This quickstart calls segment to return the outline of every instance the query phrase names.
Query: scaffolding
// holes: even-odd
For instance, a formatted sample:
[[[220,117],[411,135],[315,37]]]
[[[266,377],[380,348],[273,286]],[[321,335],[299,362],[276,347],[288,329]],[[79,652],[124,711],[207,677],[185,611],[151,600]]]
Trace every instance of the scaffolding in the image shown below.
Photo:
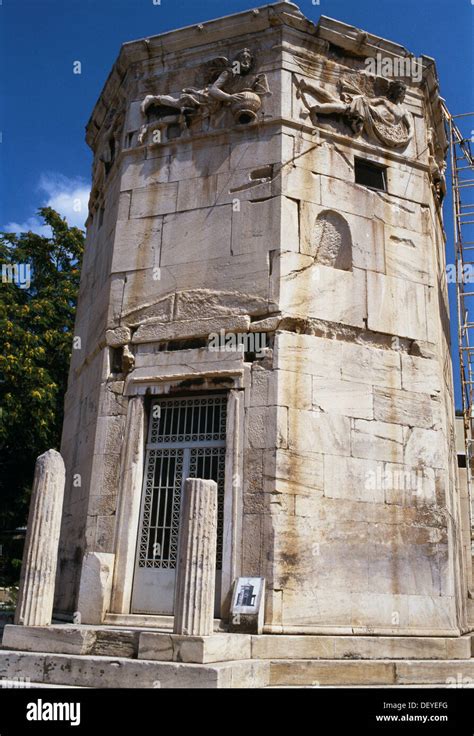
[[[474,406],[474,161],[471,145],[474,140],[474,113],[451,115],[443,104],[448,131],[450,152],[455,260],[455,274],[458,320],[458,342],[462,403],[462,410],[466,456],[466,470],[469,498],[473,500],[473,477],[474,441],[473,436]]]

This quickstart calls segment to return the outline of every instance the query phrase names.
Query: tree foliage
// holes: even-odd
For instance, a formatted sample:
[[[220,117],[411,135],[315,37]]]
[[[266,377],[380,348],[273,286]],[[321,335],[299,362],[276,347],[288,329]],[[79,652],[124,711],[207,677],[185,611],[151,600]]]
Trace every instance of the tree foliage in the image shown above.
[[[53,209],[46,207],[39,210],[45,224],[50,227],[52,236],[48,237],[29,232],[18,234],[0,233],[0,262],[2,270],[0,291],[0,532],[26,523],[28,502],[36,457],[49,448],[59,448],[63,413],[63,404],[72,344],[75,311],[84,243],[84,235],[80,229],[71,226]],[[16,278],[9,282],[19,264],[30,267],[30,284],[19,284]]]

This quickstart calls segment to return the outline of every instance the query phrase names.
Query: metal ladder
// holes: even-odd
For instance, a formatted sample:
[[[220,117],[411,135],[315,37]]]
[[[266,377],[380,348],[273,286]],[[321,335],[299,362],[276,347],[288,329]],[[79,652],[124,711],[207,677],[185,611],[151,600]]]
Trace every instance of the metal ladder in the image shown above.
[[[474,140],[474,113],[451,115],[444,104],[443,106],[449,137],[450,157],[452,184],[452,200],[453,214],[458,324],[458,343],[462,399],[462,406],[466,459],[466,469],[469,497],[473,502],[474,448],[473,430],[474,424],[474,260],[474,159],[471,145]],[[471,278],[467,278],[466,268]]]

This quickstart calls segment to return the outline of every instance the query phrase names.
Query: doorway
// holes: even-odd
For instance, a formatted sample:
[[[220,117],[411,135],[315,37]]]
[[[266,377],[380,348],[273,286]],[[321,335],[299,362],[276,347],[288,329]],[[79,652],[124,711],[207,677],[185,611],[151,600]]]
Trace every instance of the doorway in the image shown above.
[[[227,394],[211,394],[181,398],[163,398],[154,400],[151,406],[146,447],[144,475],[132,597],[131,612],[172,615],[178,553],[178,541],[182,493],[186,478],[192,477],[215,480],[218,487],[218,512],[216,574],[216,616],[220,615],[219,607],[222,571],[224,514],[227,401]]]

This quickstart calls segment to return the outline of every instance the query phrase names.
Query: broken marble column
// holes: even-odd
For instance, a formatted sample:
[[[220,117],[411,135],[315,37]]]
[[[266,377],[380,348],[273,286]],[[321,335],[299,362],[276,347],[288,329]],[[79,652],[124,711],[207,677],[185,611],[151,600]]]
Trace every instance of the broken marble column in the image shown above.
[[[217,517],[217,485],[213,480],[187,479],[185,483],[182,506],[179,540],[178,563],[174,605],[175,616],[173,633],[192,636],[207,636],[213,633],[216,563]]]
[[[51,624],[52,618],[57,560],[65,482],[65,467],[60,453],[54,450],[49,450],[37,458],[36,462],[33,486],[20,582],[19,595],[15,619],[15,623],[27,626],[42,626]]]
[[[102,624],[110,605],[115,555],[101,552],[89,552],[84,556],[82,566],[77,613],[82,624],[90,624],[95,625]]]

